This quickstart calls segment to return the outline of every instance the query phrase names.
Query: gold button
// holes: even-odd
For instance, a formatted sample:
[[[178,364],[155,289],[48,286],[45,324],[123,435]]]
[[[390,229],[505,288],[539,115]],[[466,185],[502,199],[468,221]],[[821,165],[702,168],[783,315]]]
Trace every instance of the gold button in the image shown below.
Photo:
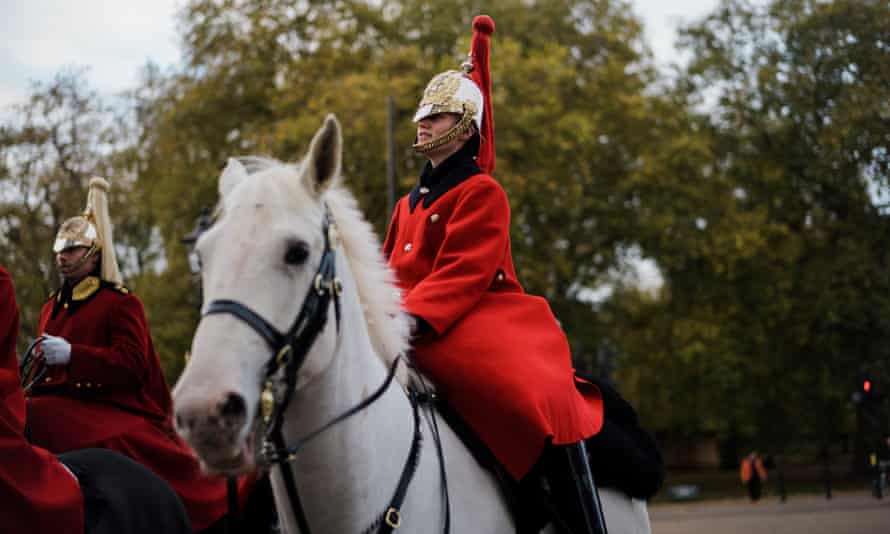
[[[68,304],[67,302],[63,304],[63,308],[67,309],[68,308]]]
[[[440,218],[439,214],[435,213],[430,216],[430,222],[432,223],[436,223],[439,219]]]
[[[498,281],[502,281],[506,278],[505,277],[503,272],[499,272],[496,277]]]
[[[403,250],[406,252],[410,252],[413,247],[414,246],[410,243],[405,244],[405,245]]]
[[[48,375],[45,379],[45,382],[49,382],[53,379],[49,376]]]
[[[85,385],[85,387],[89,388],[92,387],[92,384],[88,382]]]
[[[77,382],[79,383],[75,383],[75,387],[77,388],[81,388],[81,383]]]
[[[430,189],[424,186],[425,187],[420,187],[419,192],[421,195],[425,195],[429,193],[430,191]]]

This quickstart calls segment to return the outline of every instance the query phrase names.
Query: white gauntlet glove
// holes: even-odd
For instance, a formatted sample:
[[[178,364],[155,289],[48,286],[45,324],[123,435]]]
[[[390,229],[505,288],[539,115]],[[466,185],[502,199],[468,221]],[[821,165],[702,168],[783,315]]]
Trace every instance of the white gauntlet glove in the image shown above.
[[[42,353],[48,365],[65,365],[69,363],[71,355],[71,347],[70,343],[61,337],[45,334],[41,343],[41,347]]]

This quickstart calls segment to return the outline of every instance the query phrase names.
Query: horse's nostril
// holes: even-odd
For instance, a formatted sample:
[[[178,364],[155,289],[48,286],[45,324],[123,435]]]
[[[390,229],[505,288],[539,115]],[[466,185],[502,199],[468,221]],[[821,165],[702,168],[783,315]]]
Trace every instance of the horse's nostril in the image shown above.
[[[175,414],[175,423],[177,428],[183,431],[189,431],[193,430],[194,425],[195,421],[194,417],[184,416],[180,414]]]
[[[242,396],[234,393],[230,393],[224,402],[220,407],[220,415],[224,418],[231,418],[244,417],[246,414],[246,405]]]

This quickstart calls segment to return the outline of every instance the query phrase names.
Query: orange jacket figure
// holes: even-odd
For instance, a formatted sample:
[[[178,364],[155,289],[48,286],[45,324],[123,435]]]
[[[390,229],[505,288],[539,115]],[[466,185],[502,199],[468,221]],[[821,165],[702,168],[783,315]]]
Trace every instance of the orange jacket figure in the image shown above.
[[[430,159],[416,187],[396,204],[383,249],[402,289],[403,308],[417,319],[422,328],[414,343],[414,363],[436,383],[456,411],[492,451],[516,480],[523,477],[535,463],[549,441],[555,445],[575,444],[597,433],[603,424],[602,401],[597,387],[585,382],[576,383],[567,340],[545,299],[526,294],[518,281],[511,256],[509,204],[504,190],[489,174],[494,166],[493,132],[488,67],[488,36],[494,29],[489,17],[476,17],[474,29],[471,75],[449,70],[434,77],[425,90],[415,118],[419,130],[415,149]]]
[[[767,478],[767,472],[762,461],[762,460],[756,452],[752,452],[742,460],[740,468],[740,478],[743,483],[747,483],[751,480],[753,473],[756,472],[760,481],[765,481]]]
[[[40,349],[47,366],[47,374],[28,393],[28,420],[32,441],[56,454],[84,448],[106,448],[122,453],[146,467],[168,483],[179,496],[186,508],[194,530],[205,529],[227,513],[227,495],[225,480],[202,475],[198,461],[173,429],[171,396],[156,353],[142,303],[121,284],[113,247],[105,197],[108,184],[102,178],[92,178],[86,215],[74,217],[62,223],[54,247],[57,267],[64,280],[62,287],[42,306],[37,335],[44,336]]]
[[[82,533],[84,524],[83,498],[77,481],[50,452],[27,443],[23,435],[25,422],[24,399],[19,377],[15,348],[19,316],[11,280],[6,270],[0,265],[0,526],[5,534],[25,534],[49,532]]]

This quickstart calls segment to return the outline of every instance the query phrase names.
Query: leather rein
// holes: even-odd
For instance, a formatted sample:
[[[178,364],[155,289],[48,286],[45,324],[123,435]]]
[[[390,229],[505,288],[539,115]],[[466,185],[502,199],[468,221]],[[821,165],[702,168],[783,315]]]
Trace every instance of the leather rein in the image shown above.
[[[320,264],[298,315],[286,333],[281,332],[260,315],[242,303],[233,300],[219,299],[211,301],[202,315],[225,314],[232,315],[245,323],[264,339],[274,354],[267,360],[260,406],[264,427],[261,455],[266,462],[279,465],[292,510],[302,534],[311,533],[297,488],[291,463],[302,448],[310,441],[335,425],[363,410],[380,398],[393,381],[401,356],[395,359],[384,382],[368,397],[358,404],[342,413],[290,446],[286,444],[282,431],[284,412],[294,393],[298,374],[310,349],[326,324],[330,305],[333,300],[338,334],[341,320],[340,299],[342,285],[335,272],[335,249],[338,240],[334,223],[326,207],[322,226],[325,242]],[[419,404],[434,400],[435,396],[409,388],[408,395],[413,410],[414,430],[410,451],[395,491],[387,507],[362,533],[389,534],[401,525],[400,509],[418,465],[422,439]],[[438,431],[433,418],[433,435],[439,455],[445,505],[445,533],[450,531],[450,519],[444,463]],[[283,382],[283,395],[276,395],[276,382]]]

